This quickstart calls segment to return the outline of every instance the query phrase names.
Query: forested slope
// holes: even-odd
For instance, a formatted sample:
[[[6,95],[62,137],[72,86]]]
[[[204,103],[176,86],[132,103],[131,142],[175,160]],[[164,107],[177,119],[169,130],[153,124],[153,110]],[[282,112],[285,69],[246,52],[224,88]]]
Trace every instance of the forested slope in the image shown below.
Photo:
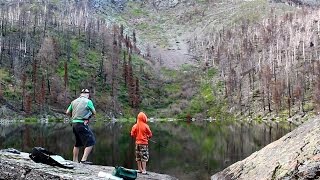
[[[319,16],[318,3],[314,1],[263,1],[259,0],[249,1],[204,1],[198,2],[190,0],[185,1],[165,1],[149,3],[141,3],[139,7],[142,7],[141,14],[147,14],[148,19],[144,16],[138,16],[138,20],[128,18],[141,32],[145,29],[158,33],[167,32],[162,38],[155,38],[159,45],[170,49],[173,47],[169,40],[183,38],[188,42],[189,51],[198,61],[201,69],[198,69],[199,74],[209,74],[213,70],[217,72],[213,77],[204,77],[200,87],[205,87],[206,91],[198,90],[203,93],[202,99],[210,103],[200,106],[207,112],[206,116],[217,117],[217,112],[212,111],[211,107],[217,102],[211,104],[210,96],[222,103],[224,102],[228,106],[224,109],[234,114],[259,120],[268,116],[272,119],[278,118],[283,119],[300,118],[311,112],[310,114],[319,112],[319,59],[318,55],[319,47]],[[144,22],[149,22],[147,28],[139,28]],[[157,16],[150,15],[150,11],[155,12]],[[155,21],[160,24],[157,30]],[[138,6],[130,5],[134,9]],[[179,35],[171,33],[177,31]]]
[[[116,24],[111,24],[102,17],[96,14],[91,3],[87,1],[67,1],[8,1],[1,4],[1,16],[0,20],[1,28],[0,78],[1,84],[1,98],[5,104],[11,104],[16,109],[12,109],[26,115],[49,113],[52,109],[62,113],[69,102],[77,96],[82,88],[89,88],[98,108],[106,114],[113,116],[124,112],[130,115],[141,104],[139,81],[144,78],[141,88],[154,83],[149,83],[152,79],[150,72],[145,66],[145,62],[140,54],[139,49],[135,46],[136,40],[134,32],[129,35],[123,32],[123,27]]]
[[[98,120],[114,117],[132,117],[139,110],[144,110],[151,116],[159,117],[232,119],[236,116],[253,118],[260,120],[266,116],[285,119],[318,111],[319,97],[318,78],[318,40],[319,22],[317,17],[319,13],[315,5],[303,7],[297,2],[263,1],[259,0],[251,1],[196,1],[192,0],[176,1],[106,1],[90,0],[76,1],[68,0],[60,1],[49,0],[45,1],[6,1],[1,4],[1,36],[0,71],[2,115],[9,117],[12,115],[10,109],[19,114],[30,116],[41,114],[45,115],[55,112],[63,112],[69,102],[76,97],[82,88],[89,88],[92,92],[92,98],[99,111]]]

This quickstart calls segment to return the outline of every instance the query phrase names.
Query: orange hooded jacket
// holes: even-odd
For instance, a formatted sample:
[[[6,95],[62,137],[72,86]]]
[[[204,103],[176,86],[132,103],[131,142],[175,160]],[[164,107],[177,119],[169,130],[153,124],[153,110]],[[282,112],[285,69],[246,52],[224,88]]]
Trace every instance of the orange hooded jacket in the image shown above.
[[[140,112],[137,117],[137,123],[134,125],[133,126],[131,130],[131,136],[135,138],[136,140],[136,144],[143,144],[147,145],[148,143],[148,139],[152,137],[152,133],[147,123],[147,116],[142,112]]]

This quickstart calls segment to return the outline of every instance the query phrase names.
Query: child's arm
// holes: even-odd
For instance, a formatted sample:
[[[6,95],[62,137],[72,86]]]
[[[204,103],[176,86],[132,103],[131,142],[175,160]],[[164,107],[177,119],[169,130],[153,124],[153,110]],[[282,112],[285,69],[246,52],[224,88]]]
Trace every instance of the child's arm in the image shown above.
[[[137,134],[136,125],[134,125],[131,130],[131,133],[130,133],[132,137],[136,137]]]
[[[152,132],[149,127],[146,128],[147,132],[147,136],[149,140],[152,136]]]

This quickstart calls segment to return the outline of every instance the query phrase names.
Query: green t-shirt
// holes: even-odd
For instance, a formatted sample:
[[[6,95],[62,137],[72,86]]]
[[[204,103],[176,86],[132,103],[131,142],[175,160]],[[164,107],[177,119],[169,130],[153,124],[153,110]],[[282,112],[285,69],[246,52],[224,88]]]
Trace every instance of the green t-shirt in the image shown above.
[[[85,97],[80,96],[80,97],[71,102],[71,103],[68,108],[68,111],[72,113],[72,122],[85,122],[83,121],[89,119],[89,117],[95,110],[93,103],[91,100]]]

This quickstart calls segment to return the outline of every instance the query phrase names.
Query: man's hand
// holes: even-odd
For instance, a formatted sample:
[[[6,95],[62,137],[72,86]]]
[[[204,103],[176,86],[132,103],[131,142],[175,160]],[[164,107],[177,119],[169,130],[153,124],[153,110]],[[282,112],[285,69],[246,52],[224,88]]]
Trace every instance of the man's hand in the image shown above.
[[[72,113],[68,110],[66,111],[66,115],[68,115],[70,117],[72,117]]]
[[[89,120],[84,120],[84,125],[88,125],[89,124]]]

